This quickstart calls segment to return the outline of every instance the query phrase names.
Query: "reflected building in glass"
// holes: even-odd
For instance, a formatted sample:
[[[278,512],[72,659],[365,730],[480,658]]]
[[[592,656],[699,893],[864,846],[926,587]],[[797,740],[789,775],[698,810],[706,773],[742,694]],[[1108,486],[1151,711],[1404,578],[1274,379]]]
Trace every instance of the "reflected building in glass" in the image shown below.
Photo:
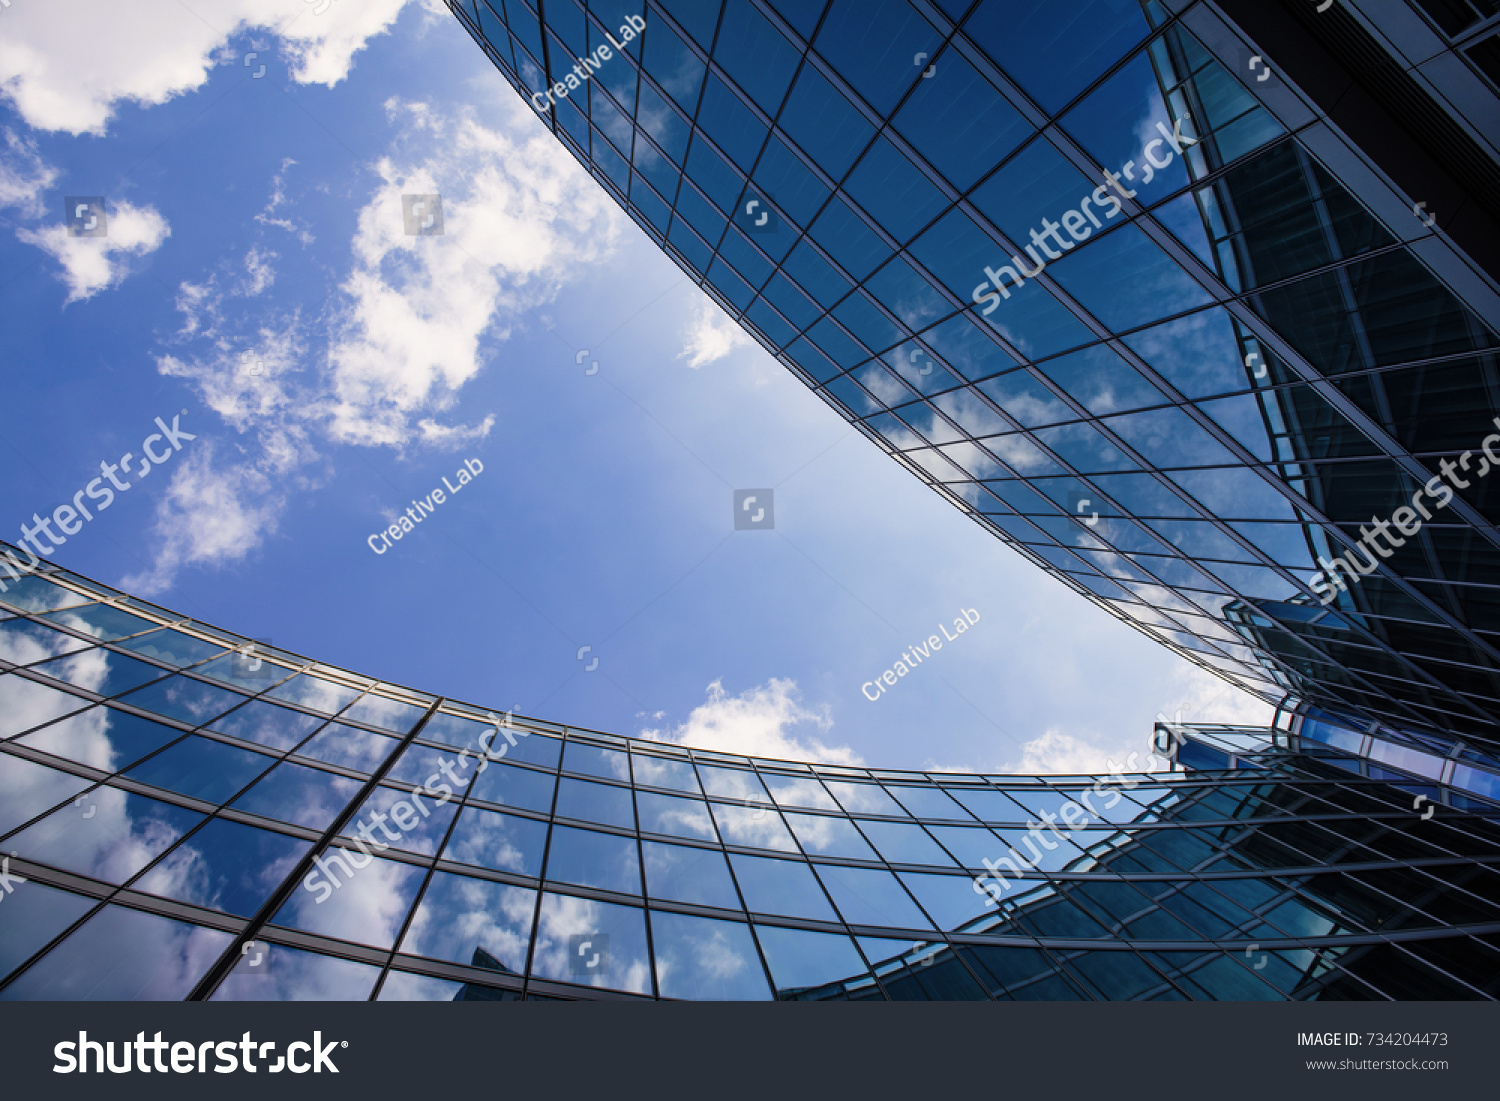
[[[450,8],[543,122],[656,243],[767,349],[878,446],[1019,552],[1150,636],[1267,700],[1319,707],[1362,729],[1402,731],[1461,756],[1500,754],[1500,508],[1487,472],[1500,461],[1500,378],[1497,367],[1500,177],[1500,26],[1492,5],[1341,2],[1330,7],[1256,0],[593,0],[450,0]]]
[[[1308,715],[1282,711],[1268,730],[1159,726],[1155,750],[1175,767],[1150,773],[1135,756],[1114,776],[990,776],[903,772],[748,758],[559,727],[435,697],[268,648],[45,565],[0,595],[0,1000],[250,999],[502,1000],[568,998],[765,1000],[886,999],[1495,999],[1500,989],[1500,773]]]

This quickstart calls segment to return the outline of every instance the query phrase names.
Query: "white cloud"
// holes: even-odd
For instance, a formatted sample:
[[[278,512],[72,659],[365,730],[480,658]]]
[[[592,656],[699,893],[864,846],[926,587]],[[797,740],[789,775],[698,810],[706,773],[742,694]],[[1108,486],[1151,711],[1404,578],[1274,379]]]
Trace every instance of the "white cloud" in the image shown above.
[[[737,348],[754,343],[741,327],[730,319],[710,297],[704,295],[698,304],[695,316],[685,335],[685,348],[676,358],[688,360],[688,366],[697,369],[723,359]]]
[[[771,678],[766,685],[753,687],[735,697],[727,696],[719,679],[707,686],[708,700],[694,709],[686,722],[669,733],[653,729],[640,732],[644,738],[696,748],[761,757],[851,765],[861,765],[862,759],[849,746],[829,746],[817,737],[795,733],[795,728],[810,724],[821,735],[834,725],[827,708],[813,709],[803,706],[795,680]]]
[[[137,207],[123,200],[111,204],[107,221],[107,237],[72,237],[66,225],[56,224],[35,230],[19,229],[16,237],[40,248],[54,257],[62,266],[61,278],[68,288],[67,303],[89,299],[101,291],[120,284],[131,271],[131,261],[153,253],[172,232],[167,222],[152,206]]]
[[[464,424],[449,420],[461,391],[485,369],[489,343],[506,339],[519,317],[552,299],[571,274],[608,256],[625,222],[612,203],[523,106],[505,98],[503,126],[488,128],[470,111],[449,115],[423,104],[392,100],[385,105],[397,136],[389,153],[372,167],[377,182],[359,213],[346,276],[317,316],[303,317],[304,294],[283,308],[275,300],[280,254],[258,244],[241,260],[179,287],[177,305],[184,318],[173,351],[158,358],[158,372],[190,381],[204,404],[240,435],[235,458],[205,452],[177,474],[156,519],[159,548],[153,566],[124,584],[144,593],[161,593],[183,565],[223,565],[249,553],[276,527],[288,482],[307,489],[327,474],[323,443],[455,451],[487,436],[498,420],[493,411]],[[445,233],[428,237],[406,235],[402,194],[441,194]],[[289,208],[286,161],[274,178],[260,225],[300,234]]]
[[[11,4],[4,12],[5,30],[0,42],[0,92],[30,125],[41,130],[102,134],[120,102],[154,106],[202,87],[215,65],[239,62],[224,49],[232,36],[261,30],[277,37],[292,81],[332,86],[344,79],[369,39],[388,31],[409,0],[333,0],[321,14],[305,0],[193,0],[191,5],[174,0],[133,0],[129,3],[102,3],[97,0],[31,0]]]
[[[124,580],[125,587],[148,597],[168,589],[177,570],[186,565],[219,566],[241,559],[275,531],[283,500],[270,477],[256,467],[242,462],[217,466],[214,441],[202,440],[183,458],[155,511],[156,550],[152,566]]]
[[[43,213],[40,195],[53,187],[60,173],[58,169],[44,161],[33,141],[21,137],[8,127],[3,133],[7,156],[0,158],[0,207],[16,207],[29,218],[40,218]]]
[[[1148,730],[1131,732],[1125,739],[1098,740],[1054,728],[1021,746],[1021,760],[1007,764],[1001,772],[1040,775],[1069,774],[1099,774],[1109,772],[1111,760],[1131,769],[1156,770],[1165,767],[1166,761],[1152,756]],[[1184,662],[1177,672],[1171,701],[1158,712],[1157,719],[1190,724],[1220,724],[1269,727],[1276,708],[1199,667]],[[1134,752],[1137,764],[1131,765],[1128,759]]]

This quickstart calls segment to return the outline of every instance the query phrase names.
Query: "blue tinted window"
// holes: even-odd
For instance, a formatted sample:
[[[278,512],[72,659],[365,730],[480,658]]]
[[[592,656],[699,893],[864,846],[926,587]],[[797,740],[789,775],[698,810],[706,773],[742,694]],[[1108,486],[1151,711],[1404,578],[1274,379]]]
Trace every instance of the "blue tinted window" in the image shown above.
[[[135,767],[128,774],[132,779],[213,803],[225,802],[275,763],[270,757],[194,735],[166,749]]]
[[[683,220],[677,218],[668,236],[669,242],[679,250],[693,269],[705,274],[713,258],[712,249],[697,236]]]
[[[19,851],[25,858],[112,883],[123,883],[204,819],[203,815],[174,805],[108,787],[98,787],[7,840],[8,851]]]
[[[1103,425],[1117,434],[1159,469],[1209,465],[1233,465],[1235,461],[1231,453],[1179,409],[1160,409],[1151,411],[1124,415],[1105,419]]]
[[[895,128],[960,191],[965,191],[1013,150],[1032,132],[1029,124],[960,54],[948,49],[941,55],[932,78],[922,80],[894,120]]]
[[[727,87],[719,78],[710,74],[705,87],[705,92],[698,116],[698,124],[742,171],[749,172],[765,140],[767,129],[754,115]]]
[[[7,895],[6,936],[0,940],[0,980],[6,976],[95,905],[95,900],[30,881],[23,888]]]
[[[367,694],[347,709],[341,717],[395,733],[404,734],[411,730],[427,711],[428,706],[403,702],[372,694]]]
[[[748,911],[758,913],[775,914],[837,922],[837,917],[816,878],[806,864],[802,862],[733,854],[730,859]]]
[[[1105,345],[1097,346],[1041,363],[1039,368],[1046,376],[1092,413],[1099,415],[1166,403],[1166,397],[1117,354]]]
[[[841,367],[846,369],[868,358],[868,351],[857,344],[846,334],[840,330],[829,320],[825,318],[812,328],[808,336]]]
[[[343,829],[344,835],[352,838],[361,837],[378,847],[388,845],[400,849],[425,855],[436,855],[456,810],[454,802],[440,802],[438,796],[383,787],[377,788],[359,809],[354,817]]]
[[[339,723],[330,723],[298,749],[299,755],[364,772],[372,772],[383,763],[399,744],[396,739]]]
[[[891,254],[891,249],[840,199],[835,199],[825,209],[810,230],[811,236],[847,271],[861,281]]]
[[[1092,200],[1098,181],[1089,181],[1046,140],[1037,140],[973,193],[971,201],[1020,249],[1033,242],[1031,231],[1044,232],[1044,220],[1059,222],[1068,209],[1093,210],[1101,226],[1109,224],[1109,215],[1120,216],[1116,204],[1095,204]],[[1090,202],[1086,209],[1081,205],[1087,196]]]
[[[670,96],[688,113],[694,112],[706,69],[704,64],[664,22],[657,21],[651,23],[645,36],[644,53],[645,69]]]
[[[626,788],[566,778],[560,780],[555,814],[559,816],[619,826],[628,829],[635,828],[631,791]]]
[[[708,274],[708,280],[715,287],[738,309],[744,310],[754,298],[756,292],[736,274],[722,259],[718,258],[711,264]]]
[[[768,143],[753,176],[756,183],[775,201],[776,205],[799,224],[805,226],[830,195],[829,190],[779,138],[774,137]]]
[[[762,294],[776,307],[778,312],[800,330],[810,325],[820,314],[818,307],[796,288],[784,274],[776,273]]]
[[[1050,269],[1055,279],[1099,320],[1115,332],[1151,323],[1167,315],[1211,302],[1210,295],[1155,243],[1134,226],[1126,226],[1060,260]],[[1130,272],[1129,280],[1120,277],[1123,272]]]
[[[757,287],[764,283],[773,269],[772,264],[751,246],[737,230],[731,228],[726,234],[720,248],[720,255],[726,261],[751,285]]]
[[[712,45],[718,21],[719,9],[716,5],[704,4],[699,0],[661,0],[661,5],[692,37],[706,52]],[[647,39],[652,36],[653,28],[661,24],[648,24]]]
[[[903,340],[906,335],[903,330],[884,315],[862,294],[855,294],[844,300],[833,311],[833,315],[848,328],[872,351],[881,351]],[[854,366],[853,361],[844,366]]]
[[[524,971],[536,902],[536,892],[529,889],[442,872],[435,872],[399,948],[402,952],[518,974]]]
[[[789,813],[785,816],[805,853],[874,861],[878,859],[874,851],[850,821],[841,817]]]
[[[964,302],[974,302],[976,289],[983,298],[990,282],[985,268],[1010,262],[1001,246],[984,232],[966,215],[956,209],[948,213],[911,244],[910,252],[941,280],[954,295]]]
[[[182,736],[183,732],[121,711],[98,707],[70,717],[21,738],[22,744],[105,771],[114,771],[127,766]]]
[[[745,316],[762,331],[773,345],[779,348],[784,347],[796,337],[796,331],[782,319],[776,315],[765,301],[761,300],[756,302],[747,312]]]
[[[45,676],[93,691],[103,696],[113,696],[144,685],[167,675],[167,670],[122,655],[101,650],[91,650],[45,662],[32,667]],[[105,670],[103,678],[99,676],[98,667],[102,660]]]
[[[694,183],[723,211],[734,211],[744,187],[744,182],[712,148],[700,139],[693,143],[687,162],[687,170]]]
[[[641,894],[639,862],[635,839],[564,826],[555,826],[552,832],[546,872],[547,879],[633,894]]]
[[[183,901],[244,917],[252,917],[310,847],[308,842],[221,819],[211,820],[132,884],[134,889]]]
[[[685,220],[697,231],[698,235],[712,242],[717,242],[725,230],[726,220],[718,211],[691,186],[683,186],[679,194],[676,207],[677,215]]]
[[[924,929],[931,926],[893,875],[885,871],[819,865],[817,871],[846,921],[851,924],[886,926]]]
[[[939,214],[949,204],[941,192],[886,137],[881,137],[867,152],[846,183],[847,192],[889,233],[899,241],[905,241]]]
[[[255,700],[211,723],[209,729],[272,748],[285,750],[297,745],[322,723],[321,719],[260,700]]]
[[[858,825],[887,861],[894,863],[944,865],[951,863],[948,857],[921,827],[913,823],[898,823],[867,821],[860,821]]]
[[[630,202],[663,234],[667,231],[670,215],[670,205],[650,189],[639,175],[632,180],[630,195]]]
[[[472,797],[489,802],[541,812],[551,812],[555,778],[552,774],[500,764],[490,764],[473,782]]]
[[[866,282],[866,289],[916,332],[952,311],[953,307],[904,259],[897,257]]]
[[[683,798],[647,792],[637,792],[636,797],[642,830],[676,836],[715,840],[716,836],[707,804],[701,800]]]
[[[424,877],[424,869],[370,855],[362,850],[333,847],[315,856],[315,868],[300,883],[272,920],[275,924],[381,948],[392,947]]]
[[[775,10],[805,39],[811,38],[826,4],[826,0],[769,0],[770,6]]]
[[[545,822],[489,811],[475,807],[467,807],[462,812],[443,853],[444,859],[536,877],[540,875],[547,827]]]
[[[768,115],[774,115],[790,83],[799,59],[799,52],[746,0],[729,0],[724,6],[720,35],[714,58]]]
[[[913,60],[917,53],[933,55],[941,43],[940,35],[904,0],[834,0],[815,41],[816,48],[879,113],[887,116],[923,70]]]
[[[289,762],[279,765],[234,802],[237,809],[319,830],[325,829],[361,788],[362,782]]]
[[[0,999],[11,1001],[177,1001],[186,997],[205,969],[231,942],[230,934],[110,905],[99,912],[0,993]],[[131,946],[131,951],[121,951],[122,944]]]
[[[970,381],[986,377],[1015,366],[1017,362],[999,347],[967,316],[960,314],[922,333],[924,341],[938,353],[949,367]]]
[[[954,930],[975,919],[993,912],[993,907],[986,911],[985,902],[989,901],[988,896],[975,890],[975,880],[966,876],[950,876],[913,873],[900,873],[899,878],[932,918],[941,930]]]
[[[638,117],[640,124],[670,158],[678,164],[682,164],[687,151],[691,131],[689,123],[648,87],[643,86],[641,90],[641,102]]]
[[[669,913],[652,912],[651,921],[660,995],[665,998],[713,1000],[765,1000],[771,996],[749,927],[743,923],[714,920]]]
[[[874,133],[874,129],[853,105],[843,98],[827,80],[810,65],[804,65],[780,119],[780,125],[827,174],[837,180],[843,177]]]
[[[1144,206],[1189,184],[1187,169],[1175,146],[1174,121],[1166,108],[1150,58],[1142,52],[1061,120],[1065,128],[1103,168],[1120,176],[1124,189],[1138,193],[1136,201]],[[1197,136],[1191,121],[1184,121],[1179,130],[1189,141]],[[1184,149],[1190,147],[1187,140],[1182,141]]]
[[[570,0],[557,0],[547,5],[545,13],[546,24],[566,44],[568,51],[576,57],[580,57],[587,52],[585,25],[585,18],[581,8]],[[554,53],[554,64],[558,60]]]
[[[757,925],[755,932],[763,951],[779,997],[792,998],[811,988],[866,975],[866,967],[852,940],[842,935]]]
[[[704,849],[647,841],[642,841],[648,892],[652,898],[714,906],[729,909],[740,909],[740,903],[723,854],[716,849]]]
[[[993,0],[982,4],[962,29],[992,56],[1049,112],[1057,111],[1144,37],[1148,29],[1139,5],[1118,0],[1079,0],[1075,3],[1024,3],[1019,0]]]
[[[652,986],[643,909],[549,893],[545,893],[541,903],[532,968],[534,977],[650,995]]]

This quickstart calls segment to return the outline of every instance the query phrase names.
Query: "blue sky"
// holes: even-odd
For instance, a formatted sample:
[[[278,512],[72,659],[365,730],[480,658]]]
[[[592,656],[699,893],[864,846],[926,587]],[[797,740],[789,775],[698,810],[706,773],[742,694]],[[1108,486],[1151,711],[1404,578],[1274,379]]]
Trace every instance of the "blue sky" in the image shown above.
[[[1270,711],[1128,628],[1008,550],[875,448],[729,322],[566,155],[444,9],[411,0],[343,0],[321,13],[301,0],[141,0],[129,10],[71,0],[17,0],[0,15],[8,46],[0,47],[0,328],[8,389],[0,531],[11,542],[34,513],[48,513],[175,415],[195,438],[56,549],[55,561],[203,620],[396,683],[581,726],[740,751],[862,762],[876,767],[1078,771],[1144,747],[1157,712],[1199,720],[1254,721]],[[484,470],[382,555],[366,541],[472,459]],[[872,703],[860,688],[967,608],[980,619]],[[109,238],[69,237],[63,223],[66,196],[107,198]],[[734,491],[774,488],[775,530],[734,530]],[[401,196],[441,194],[445,234],[406,236]]]

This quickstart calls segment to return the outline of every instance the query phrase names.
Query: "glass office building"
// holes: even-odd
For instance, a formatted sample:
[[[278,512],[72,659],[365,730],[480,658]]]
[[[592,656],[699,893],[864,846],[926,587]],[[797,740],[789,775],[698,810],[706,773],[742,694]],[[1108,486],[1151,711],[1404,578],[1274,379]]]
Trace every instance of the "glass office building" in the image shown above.
[[[1500,989],[1500,777],[1478,765],[1429,765],[1334,721],[1283,712],[1270,730],[1159,727],[1157,750],[1177,763],[1172,772],[1050,777],[926,774],[754,759],[559,727],[427,695],[271,649],[45,565],[0,593],[0,999],[252,999],[509,1000],[525,998],[804,999],[1495,999]]]
[[[1500,460],[1500,375],[1497,370],[1500,174],[1500,19],[1492,2],[1310,3],[1216,0],[449,0],[454,13],[547,126],[656,243],[766,348],[878,446],[1019,552],[1150,636],[1271,702],[1293,700],[1440,744],[1454,757],[1500,754],[1500,504],[1487,471]]]

